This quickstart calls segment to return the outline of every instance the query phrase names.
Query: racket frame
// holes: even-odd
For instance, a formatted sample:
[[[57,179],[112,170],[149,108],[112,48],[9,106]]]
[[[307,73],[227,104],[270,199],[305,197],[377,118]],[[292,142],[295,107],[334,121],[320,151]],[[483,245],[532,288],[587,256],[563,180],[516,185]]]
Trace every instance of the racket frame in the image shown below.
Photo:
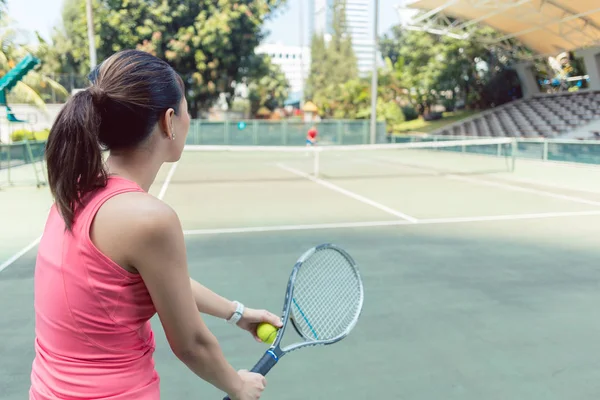
[[[326,243],[314,247],[308,250],[299,257],[293,268],[288,281],[285,297],[282,315],[282,326],[278,331],[274,341],[263,357],[267,356],[274,359],[275,363],[284,355],[300,348],[321,345],[329,345],[337,342],[343,339],[350,333],[357,323],[363,307],[364,297],[364,289],[360,273],[353,258],[344,250],[335,244]],[[343,255],[353,268],[356,275],[360,290],[360,299],[358,305],[358,311],[356,316],[350,325],[345,329],[343,333],[333,338],[325,340],[316,340],[305,335],[296,325],[292,316],[292,305],[294,286],[297,274],[304,262],[317,252],[325,249],[332,249]],[[280,344],[290,319],[294,330],[305,340],[282,348]]]
[[[354,260],[347,252],[335,244],[326,243],[313,247],[302,254],[296,262],[289,277],[285,295],[282,317],[282,326],[278,331],[273,343],[251,370],[264,376],[273,368],[284,355],[301,348],[322,345],[329,345],[337,342],[343,339],[350,333],[357,323],[363,308],[364,296],[364,288],[360,273]],[[317,252],[327,249],[332,249],[344,256],[354,270],[359,285],[360,295],[356,316],[352,322],[341,334],[333,338],[326,340],[316,340],[305,335],[296,325],[292,316],[292,307],[294,286],[298,272],[307,259]],[[294,329],[305,340],[285,347],[281,349],[281,341],[290,320]],[[223,400],[231,400],[228,396]]]

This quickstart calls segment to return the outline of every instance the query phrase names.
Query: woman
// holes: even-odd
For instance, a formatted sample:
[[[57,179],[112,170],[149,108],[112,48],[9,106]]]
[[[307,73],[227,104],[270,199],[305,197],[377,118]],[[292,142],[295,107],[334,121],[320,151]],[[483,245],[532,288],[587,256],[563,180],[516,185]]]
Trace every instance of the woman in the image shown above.
[[[257,323],[264,321],[281,327],[280,318],[266,311],[245,308],[239,303],[222,298],[189,277],[182,229],[177,215],[169,206],[147,193],[163,163],[177,161],[182,153],[190,123],[182,80],[168,64],[144,52],[128,50],[113,55],[91,73],[92,86],[72,97],[58,115],[48,139],[46,153],[50,188],[55,199],[40,243],[35,272],[36,356],[32,364],[30,400],[71,399],[149,400],[159,399],[159,380],[152,357],[155,343],[149,319],[157,312],[173,353],[197,375],[238,400],[258,399],[267,384],[263,376],[245,371],[236,372],[225,359],[215,338],[207,328],[199,313],[205,313],[228,320],[256,336]],[[111,151],[105,163],[100,147]]]

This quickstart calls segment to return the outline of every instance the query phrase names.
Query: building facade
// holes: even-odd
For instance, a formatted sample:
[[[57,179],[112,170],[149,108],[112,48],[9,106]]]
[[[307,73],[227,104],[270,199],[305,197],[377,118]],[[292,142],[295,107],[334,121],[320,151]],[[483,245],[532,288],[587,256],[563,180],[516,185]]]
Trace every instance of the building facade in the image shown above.
[[[346,17],[347,29],[351,36],[353,48],[357,60],[359,72],[364,75],[368,75],[372,71],[373,59],[373,53],[375,50],[375,44],[373,40],[373,18],[374,9],[372,0],[346,0]],[[326,40],[332,35],[333,12],[334,0],[314,0],[314,6],[313,8],[314,12],[313,20],[315,33],[324,35]]]
[[[290,93],[301,93],[304,89],[304,85],[309,74],[310,68],[311,56],[309,46],[303,49],[299,46],[289,46],[281,44],[270,44],[266,43],[258,46],[255,51],[258,54],[265,54],[269,56],[273,64],[280,66],[290,85]]]

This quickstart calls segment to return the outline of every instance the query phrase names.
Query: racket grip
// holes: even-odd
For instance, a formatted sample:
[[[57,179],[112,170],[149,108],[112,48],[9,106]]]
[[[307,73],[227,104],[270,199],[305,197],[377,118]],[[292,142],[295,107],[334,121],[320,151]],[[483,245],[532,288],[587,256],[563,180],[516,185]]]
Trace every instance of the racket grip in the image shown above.
[[[258,373],[264,376],[268,373],[273,366],[277,363],[278,357],[269,349],[250,371],[253,372]]]
[[[250,372],[258,373],[264,376],[268,373],[273,366],[277,363],[278,357],[269,349],[255,365]],[[231,400],[229,396],[225,396],[223,400]]]

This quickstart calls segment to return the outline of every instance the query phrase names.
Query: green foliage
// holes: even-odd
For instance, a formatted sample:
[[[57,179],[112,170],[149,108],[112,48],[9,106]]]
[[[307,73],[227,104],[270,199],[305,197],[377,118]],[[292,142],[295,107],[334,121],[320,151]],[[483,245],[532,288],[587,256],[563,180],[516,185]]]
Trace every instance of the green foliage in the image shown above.
[[[369,78],[357,78],[344,83],[339,88],[338,95],[331,101],[336,105],[334,109],[325,109],[332,112],[332,117],[338,119],[369,119],[371,116],[371,86]],[[387,126],[390,128],[397,124],[404,122],[405,118],[401,108],[395,97],[394,92],[383,86],[378,87],[378,95],[376,107],[377,119],[380,121],[385,121]]]
[[[96,35],[97,55],[99,62],[116,52],[125,49],[138,48],[166,60],[186,81],[188,101],[193,115],[198,109],[208,107],[222,93],[228,94],[231,101],[235,83],[242,81],[256,63],[254,49],[264,37],[263,24],[277,8],[285,4],[285,0],[256,0],[241,2],[233,0],[181,0],[177,1],[155,0],[94,0],[94,24]],[[56,31],[53,39],[56,44],[63,47],[58,69],[64,72],[75,71],[86,74],[89,70],[85,0],[66,0],[63,11],[63,28]]]
[[[405,121],[405,117],[401,109],[397,103],[393,102],[388,102],[381,98],[377,98],[377,111],[378,119],[381,120],[381,119],[385,120],[389,130],[393,129],[393,127]]]
[[[407,89],[406,100],[421,114],[428,114],[432,105],[443,103],[449,111],[455,109],[458,100],[463,100],[468,108],[481,108],[494,104],[498,105],[514,99],[514,95],[520,92],[514,80],[510,79],[510,90],[507,86],[505,92],[511,95],[495,96],[487,89],[492,86],[498,89],[500,80],[507,76],[504,72],[509,69],[514,57],[504,48],[484,44],[486,40],[499,36],[497,32],[490,28],[479,28],[470,36],[469,40],[460,40],[419,31],[405,31],[396,26],[380,40],[380,51],[390,62],[401,85]],[[498,82],[491,85],[490,82]]]
[[[89,50],[87,36],[87,22],[85,14],[85,0],[64,0],[62,12],[62,17],[63,23],[55,27],[51,36],[51,42],[47,41],[38,35],[39,47],[36,55],[42,60],[41,70],[47,73],[68,73],[86,76],[89,72]],[[95,25],[98,26],[97,22],[105,15],[95,7],[94,11]]]
[[[343,98],[349,99],[348,90],[359,96],[361,95],[361,89],[354,80],[358,80],[358,70],[356,57],[353,51],[351,37],[346,27],[345,14],[345,0],[335,0],[333,7],[333,20],[332,24],[333,34],[328,44],[321,35],[313,36],[311,44],[311,65],[309,77],[307,81],[307,89],[306,98],[313,101],[323,115],[338,118],[347,114],[352,102],[339,102]],[[354,99],[353,102],[360,102],[360,99]]]
[[[411,106],[403,106],[402,109],[403,114],[405,119],[405,121],[411,121],[417,119],[419,116],[417,111]]]
[[[11,141],[16,142],[25,140],[32,141],[44,141],[48,139],[49,133],[49,129],[46,129],[38,131],[34,131],[23,129],[13,131],[11,134]]]
[[[59,95],[66,94],[66,89],[51,79],[42,71],[38,67],[27,73],[6,96],[9,103],[22,103],[31,104],[45,111],[45,101],[44,92],[48,89],[54,89]],[[0,76],[4,75],[13,68],[28,54],[38,55],[35,48],[20,43],[18,36],[18,29],[13,26],[10,18],[0,18]]]
[[[462,110],[454,112],[445,112],[442,119],[431,121],[427,121],[423,118],[419,118],[401,123],[393,127],[393,133],[410,132],[430,133],[436,130],[458,121],[469,117],[478,113],[478,111],[470,110]]]
[[[284,74],[279,66],[272,63],[268,57],[264,56],[258,58],[262,64],[255,69],[259,72],[258,76],[251,78],[248,87],[249,91],[250,111],[251,115],[255,115],[261,107],[265,107],[272,111],[276,108],[282,106],[289,93],[289,84]]]
[[[513,70],[503,70],[491,78],[482,88],[480,101],[483,107],[494,107],[516,99],[522,97],[522,94],[517,73]]]
[[[403,125],[404,121],[412,121],[423,115],[425,119],[433,119],[438,116],[432,109],[434,105],[443,104],[449,110],[454,110],[458,101],[462,100],[469,108],[480,108],[504,103],[520,96],[518,81],[509,71],[512,55],[502,48],[484,45],[484,41],[499,34],[490,28],[480,28],[467,40],[458,40],[425,32],[403,30],[398,26],[380,39],[380,48],[386,65],[378,71],[378,96],[377,107],[378,119],[384,119],[390,127]],[[334,18],[334,35],[327,45],[322,37],[315,36],[311,44],[312,62],[307,91],[307,95],[319,108],[321,116],[337,118],[369,118],[371,111],[370,77],[360,78],[356,76],[355,59],[350,53],[346,55],[344,21],[339,15]],[[345,58],[353,60],[349,64],[352,68],[346,68],[343,62]],[[343,10],[343,1],[337,1],[336,6]],[[500,82],[505,82],[506,86],[502,88]]]
[[[309,75],[306,84],[306,90],[305,97],[308,99],[314,99],[319,90],[327,86],[327,80],[329,72],[325,67],[324,62],[327,57],[327,49],[324,37],[321,35],[314,33],[311,42],[311,62]]]

